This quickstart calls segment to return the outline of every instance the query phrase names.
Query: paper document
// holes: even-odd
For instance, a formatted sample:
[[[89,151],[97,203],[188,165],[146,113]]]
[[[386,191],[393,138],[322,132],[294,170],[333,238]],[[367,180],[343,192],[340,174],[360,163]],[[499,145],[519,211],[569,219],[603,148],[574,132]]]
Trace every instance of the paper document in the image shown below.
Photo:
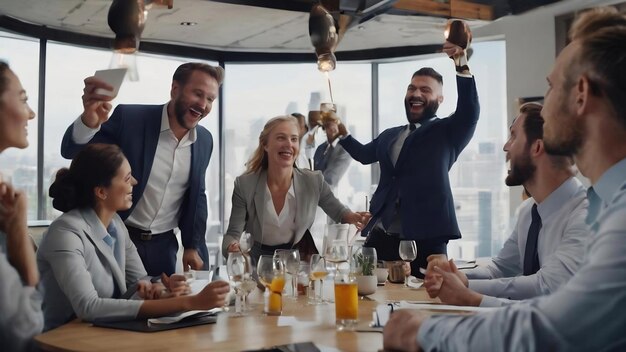
[[[116,69],[101,70],[96,71],[94,76],[103,81],[107,83],[113,87],[113,91],[108,90],[100,88],[96,89],[95,93],[102,95],[108,95],[106,96],[116,97],[126,74],[127,68],[120,68]]]
[[[372,326],[377,327],[383,327],[387,322],[392,312],[399,309],[407,309],[426,310],[440,314],[461,314],[464,312],[472,313],[493,311],[499,308],[495,307],[484,307],[462,306],[458,306],[438,304],[436,302],[428,303],[412,303],[405,301],[398,302],[378,305],[373,315],[373,321]]]
[[[190,311],[178,314],[179,315],[168,316],[157,318],[148,319],[148,324],[169,324],[176,323],[188,318],[192,319],[193,318],[198,318],[204,316],[210,315],[214,315],[222,311],[224,309],[220,307],[221,308],[216,308],[209,310],[198,310]]]

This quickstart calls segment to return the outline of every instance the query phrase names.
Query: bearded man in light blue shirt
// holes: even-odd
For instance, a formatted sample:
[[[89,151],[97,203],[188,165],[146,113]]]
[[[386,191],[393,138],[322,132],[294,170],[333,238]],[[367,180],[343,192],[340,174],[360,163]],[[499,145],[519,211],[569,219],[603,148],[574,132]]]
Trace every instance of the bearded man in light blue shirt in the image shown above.
[[[544,120],[541,115],[542,106],[537,103],[528,103],[520,107],[520,113],[511,126],[510,136],[503,149],[511,166],[505,181],[508,186],[522,185],[532,197],[520,205],[518,220],[513,231],[500,252],[485,266],[466,271],[457,270],[453,262],[446,262],[447,258],[430,257],[424,285],[431,297],[439,297],[443,303],[457,305],[489,307],[506,305],[519,300],[553,293],[573,276],[581,263],[589,230],[585,222],[588,207],[585,188],[574,176],[571,156],[547,154],[543,141],[543,128]],[[457,274],[462,282],[448,281],[443,287],[441,275],[434,274],[432,269],[436,264]]]
[[[411,351],[422,349],[426,351],[514,351],[591,351],[626,350],[626,174],[623,170],[626,158],[626,49],[626,16],[613,9],[600,8],[582,14],[570,31],[571,43],[560,53],[548,78],[549,86],[543,111],[544,120],[544,141],[547,151],[553,153],[574,154],[576,162],[582,174],[590,179],[594,190],[613,189],[600,201],[598,214],[590,218],[591,232],[583,262],[571,280],[553,294],[537,298],[490,312],[471,316],[445,316],[429,317],[422,312],[405,310],[393,314],[384,330],[384,349]],[[436,267],[445,280],[459,280],[456,275]]]

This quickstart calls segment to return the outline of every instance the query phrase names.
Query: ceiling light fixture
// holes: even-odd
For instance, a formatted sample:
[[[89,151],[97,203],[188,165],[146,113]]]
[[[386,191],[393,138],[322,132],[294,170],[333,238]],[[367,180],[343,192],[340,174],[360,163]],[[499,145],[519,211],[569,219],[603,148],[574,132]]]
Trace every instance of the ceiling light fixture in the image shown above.
[[[332,15],[320,4],[315,4],[311,10],[309,20],[309,33],[311,41],[314,47],[318,59],[317,61],[318,69],[323,72],[328,72],[336,69],[336,59],[334,52],[339,40],[337,24]]]
[[[143,31],[149,10],[154,6],[162,6],[171,9],[173,6],[173,0],[113,0],[108,13],[108,22],[109,26],[116,36],[113,45],[113,49],[114,53],[109,66],[111,68],[119,68],[124,67],[128,69],[127,76],[131,81],[136,81],[139,79],[136,64],[136,59],[135,54],[138,49],[141,35]]]

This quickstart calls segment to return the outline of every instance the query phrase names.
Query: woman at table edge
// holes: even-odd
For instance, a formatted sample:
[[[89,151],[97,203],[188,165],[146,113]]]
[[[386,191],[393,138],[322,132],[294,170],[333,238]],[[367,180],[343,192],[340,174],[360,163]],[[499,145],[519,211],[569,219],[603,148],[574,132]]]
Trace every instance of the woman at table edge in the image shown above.
[[[128,209],[132,204],[132,188],[137,182],[131,173],[130,165],[118,146],[105,144],[91,144],[83,149],[73,160],[70,167],[59,170],[49,192],[55,208],[65,213],[52,222],[40,245],[37,255],[44,289],[44,307],[45,331],[58,326],[77,317],[87,321],[104,320],[112,321],[162,316],[189,310],[205,310],[224,305],[229,288],[228,283],[221,281],[213,282],[196,295],[186,296],[188,287],[183,278],[169,279],[165,276],[164,284],[151,284],[135,247],[117,211]],[[136,289],[133,299],[124,299],[133,293],[133,285]]]
[[[239,252],[239,239],[244,230],[251,233],[254,241],[251,252],[252,261],[256,263],[261,254],[273,254],[275,249],[299,248],[301,259],[307,261],[309,256],[317,251],[309,230],[313,223],[318,204],[335,222],[354,224],[359,230],[366,225],[370,217],[369,212],[353,212],[344,205],[334,196],[330,187],[324,180],[321,172],[295,168],[300,146],[298,120],[292,116],[279,116],[271,119],[266,123],[259,137],[259,144],[248,162],[246,171],[235,179],[229,226],[222,242],[222,252],[226,257],[229,252]]]
[[[43,320],[41,308],[41,294],[37,289],[39,274],[35,259],[34,247],[28,234],[27,219],[27,196],[23,191],[14,189],[0,174],[0,276],[2,280],[0,287],[0,345],[11,351],[27,350],[33,347],[32,338],[43,329]],[[27,103],[28,98],[19,79],[6,63],[0,61],[0,153],[10,147],[23,149],[28,146],[27,131],[28,121],[34,119],[35,114]]]

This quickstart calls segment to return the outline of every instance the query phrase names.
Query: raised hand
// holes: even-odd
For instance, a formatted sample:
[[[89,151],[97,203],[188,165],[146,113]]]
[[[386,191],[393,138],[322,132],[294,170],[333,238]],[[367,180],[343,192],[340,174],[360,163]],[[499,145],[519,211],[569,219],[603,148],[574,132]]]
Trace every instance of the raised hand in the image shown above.
[[[87,126],[91,128],[98,128],[103,123],[108,120],[112,106],[110,102],[114,97],[97,93],[98,88],[112,91],[113,87],[105,82],[93,76],[84,79],[84,86],[82,99],[84,110],[81,116],[82,122]]]
[[[14,189],[12,185],[4,182],[0,178],[0,228],[6,235],[9,241],[12,237],[19,236],[27,236],[27,198],[23,191]]]

